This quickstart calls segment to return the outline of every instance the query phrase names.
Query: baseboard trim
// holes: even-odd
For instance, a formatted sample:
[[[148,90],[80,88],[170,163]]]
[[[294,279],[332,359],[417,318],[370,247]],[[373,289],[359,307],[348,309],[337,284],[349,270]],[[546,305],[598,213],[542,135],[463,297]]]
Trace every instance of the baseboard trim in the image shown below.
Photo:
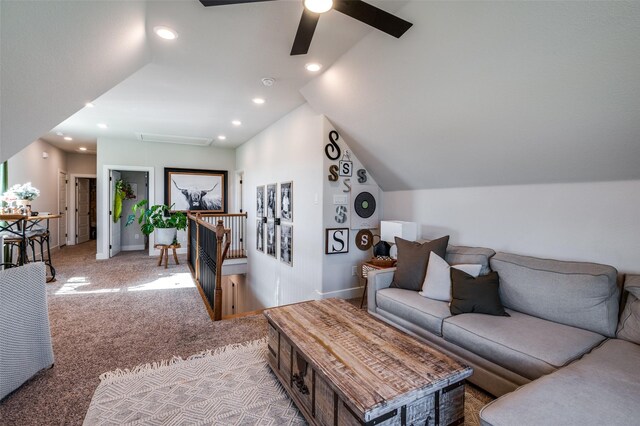
[[[359,297],[361,297],[365,286],[358,286],[351,288],[333,291],[323,293],[317,290],[314,292],[318,295],[320,299],[333,298],[338,298],[349,299]]]
[[[144,244],[142,245],[127,245],[121,246],[121,251],[136,251],[145,250],[146,246]]]

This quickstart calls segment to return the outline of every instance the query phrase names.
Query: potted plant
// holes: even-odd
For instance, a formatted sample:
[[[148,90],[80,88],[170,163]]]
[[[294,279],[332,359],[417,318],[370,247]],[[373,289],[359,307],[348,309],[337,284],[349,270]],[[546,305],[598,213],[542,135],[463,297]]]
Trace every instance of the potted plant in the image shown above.
[[[170,245],[176,243],[176,238],[177,230],[185,230],[187,226],[187,219],[184,213],[177,211],[171,211],[171,208],[163,204],[148,207],[148,200],[145,199],[133,205],[132,208],[133,214],[129,215],[126,225],[127,227],[135,221],[138,210],[141,212],[137,220],[141,227],[141,231],[147,236],[157,230],[156,244]]]

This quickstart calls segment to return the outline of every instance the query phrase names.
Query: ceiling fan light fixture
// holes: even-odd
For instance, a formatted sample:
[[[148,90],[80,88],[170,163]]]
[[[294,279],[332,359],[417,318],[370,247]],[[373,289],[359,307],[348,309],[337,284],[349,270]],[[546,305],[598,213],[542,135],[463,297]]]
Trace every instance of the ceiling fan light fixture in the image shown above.
[[[163,26],[156,26],[155,28],[154,26],[154,31],[158,37],[168,40],[173,40],[177,38],[178,37],[178,33],[174,30],[170,28]]]
[[[333,5],[333,0],[304,0],[304,4],[305,8],[312,12],[320,14],[328,11],[332,9]]]

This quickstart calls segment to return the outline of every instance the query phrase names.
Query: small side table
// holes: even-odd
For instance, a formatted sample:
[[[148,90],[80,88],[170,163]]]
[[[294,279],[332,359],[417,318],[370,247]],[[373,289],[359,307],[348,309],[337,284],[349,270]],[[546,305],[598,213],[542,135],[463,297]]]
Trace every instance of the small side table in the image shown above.
[[[367,296],[368,276],[369,272],[378,270],[389,269],[396,266],[379,266],[369,262],[362,263],[361,274],[365,281],[364,292],[361,300],[360,307],[362,309],[365,300]]]
[[[167,245],[159,244],[155,244],[154,248],[160,248],[160,254],[158,264],[158,266],[161,266],[164,258],[165,268],[166,270],[168,267],[168,259],[169,249],[172,249],[173,253],[173,257],[176,265],[179,265],[178,257],[177,256],[176,249],[181,248],[181,246],[178,242],[178,244]]]

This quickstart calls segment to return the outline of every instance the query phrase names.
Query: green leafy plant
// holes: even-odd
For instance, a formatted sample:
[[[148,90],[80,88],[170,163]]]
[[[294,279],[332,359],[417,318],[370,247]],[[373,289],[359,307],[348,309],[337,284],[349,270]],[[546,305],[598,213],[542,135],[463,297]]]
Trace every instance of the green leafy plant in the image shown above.
[[[145,199],[133,205],[132,208],[133,214],[129,215],[126,224],[128,226],[136,221],[136,217],[139,211],[140,213],[137,220],[140,225],[142,233],[149,236],[156,228],[175,228],[179,230],[185,230],[187,227],[187,218],[184,213],[177,211],[170,211],[173,206],[169,207],[163,204],[148,207],[148,200]]]
[[[130,184],[122,179],[118,179],[115,183],[115,187],[113,204],[113,213],[114,211],[113,220],[115,224],[120,218],[122,214],[122,204],[123,200],[128,199],[132,199],[136,197]]]

